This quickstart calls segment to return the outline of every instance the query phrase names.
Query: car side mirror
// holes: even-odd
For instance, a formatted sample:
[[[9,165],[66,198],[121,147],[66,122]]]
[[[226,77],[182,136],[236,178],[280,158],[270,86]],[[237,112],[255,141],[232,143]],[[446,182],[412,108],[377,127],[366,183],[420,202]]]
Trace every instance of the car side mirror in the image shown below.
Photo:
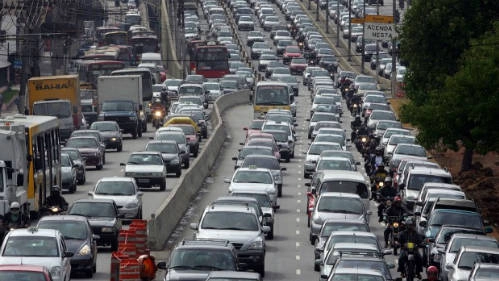
[[[383,249],[382,252],[383,255],[389,255],[393,254],[393,249]]]
[[[196,223],[190,223],[190,225],[189,225],[192,230],[197,230],[198,228],[198,224]]]
[[[486,226],[484,229],[485,233],[487,233],[488,234],[493,232],[493,227],[489,225],[490,226]]]
[[[141,191],[139,191],[136,193],[137,197],[141,197],[145,194]]]
[[[72,252],[67,251],[65,252],[64,253],[64,257],[69,257],[69,258],[74,256],[74,253]]]
[[[288,169],[285,167],[281,167],[280,170],[282,171],[286,171]]]
[[[418,201],[418,202],[415,203],[415,205],[419,206],[423,206],[423,202]]]
[[[92,238],[95,240],[96,240],[100,239],[100,235],[94,234],[92,234]]]
[[[399,185],[399,189],[404,189],[405,188],[405,184],[403,183]]]
[[[229,183],[232,181],[228,178],[224,178],[224,183]]]
[[[434,238],[428,238],[428,240],[427,238],[428,242],[432,243],[436,241],[435,240]]]
[[[354,163],[356,164],[354,165],[358,165],[362,164],[358,161]]]
[[[427,226],[427,222],[425,221],[420,221],[419,225],[422,227],[426,227]]]
[[[417,216],[421,216],[421,212],[415,212],[414,215]]]
[[[273,207],[274,211],[280,209],[280,205],[276,205],[274,206]]]
[[[304,186],[310,187],[312,185],[310,184],[312,183],[308,182],[304,184],[306,185]]]
[[[120,166],[126,166],[126,164],[124,163],[120,163]]]
[[[266,226],[262,226],[262,229],[263,233],[269,233],[271,229],[270,230],[270,226],[264,225]]]
[[[157,263],[157,268],[160,269],[165,270],[167,269],[167,265],[166,262],[161,262]]]
[[[94,192],[90,191],[87,193],[89,196],[93,196],[94,194]]]
[[[452,270],[452,264],[449,263],[445,265],[445,269],[448,270]]]

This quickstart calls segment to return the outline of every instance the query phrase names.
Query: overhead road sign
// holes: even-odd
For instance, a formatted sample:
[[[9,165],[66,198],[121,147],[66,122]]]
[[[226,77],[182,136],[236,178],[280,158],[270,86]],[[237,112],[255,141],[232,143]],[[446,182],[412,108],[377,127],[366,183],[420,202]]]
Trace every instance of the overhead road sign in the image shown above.
[[[393,24],[379,23],[372,23],[366,22],[364,28],[364,37],[365,39],[376,40],[391,40],[398,35]]]
[[[368,23],[393,23],[394,21],[394,20],[393,16],[377,15],[365,15],[365,22]]]

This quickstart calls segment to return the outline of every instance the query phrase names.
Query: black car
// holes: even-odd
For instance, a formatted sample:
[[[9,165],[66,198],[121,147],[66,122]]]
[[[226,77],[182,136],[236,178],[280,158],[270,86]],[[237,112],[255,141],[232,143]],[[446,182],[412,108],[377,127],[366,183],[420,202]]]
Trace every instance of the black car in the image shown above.
[[[61,215],[59,216],[46,216],[41,218],[37,224],[37,228],[55,229],[61,232],[64,238],[67,249],[69,252],[76,253],[71,258],[71,272],[83,272],[87,277],[91,278],[96,271],[97,257],[97,244],[96,240],[98,236],[94,234],[87,218],[81,216],[65,215]]]
[[[103,246],[110,245],[112,250],[115,251],[118,249],[118,236],[122,226],[121,215],[119,215],[118,208],[114,200],[108,199],[80,199],[72,203],[68,209],[67,214],[87,217],[94,234],[98,235],[97,244]]]
[[[167,169],[167,173],[175,173],[176,177],[180,177],[181,173],[181,164],[182,154],[176,142],[171,140],[169,141],[164,140],[162,141],[152,141],[148,142],[145,148],[145,151],[154,151],[161,152],[163,159]]]
[[[339,63],[337,59],[334,55],[325,55],[321,57],[320,56],[318,63],[318,65],[324,68],[330,72],[337,72],[338,67]]]
[[[196,240],[186,241],[184,240],[178,244],[172,252],[168,262],[162,262],[158,263],[158,268],[166,270],[165,281],[170,280],[176,280],[205,281],[210,271],[234,271],[238,270],[238,265],[236,251],[233,245],[227,241]]]
[[[93,122],[90,128],[99,131],[103,137],[103,141],[107,149],[108,148],[115,148],[118,152],[122,151],[123,145],[122,132],[117,122],[115,121],[96,121],[98,122]]]

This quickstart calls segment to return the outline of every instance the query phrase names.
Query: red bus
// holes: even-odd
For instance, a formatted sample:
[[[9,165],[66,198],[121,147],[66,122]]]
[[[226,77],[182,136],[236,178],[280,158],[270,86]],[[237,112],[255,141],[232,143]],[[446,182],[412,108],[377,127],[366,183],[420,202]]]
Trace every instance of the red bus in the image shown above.
[[[80,60],[75,63],[77,74],[78,72],[79,79],[81,83],[88,83],[94,86],[98,85],[97,84],[97,78],[102,75],[111,75],[112,71],[123,69],[125,68],[126,64],[120,61],[108,60]]]
[[[222,45],[208,45],[204,46],[197,46],[194,56],[194,60],[191,59],[191,73],[202,75],[206,78],[221,78],[225,75],[230,73],[229,68],[229,64],[228,60],[229,56],[226,46]]]

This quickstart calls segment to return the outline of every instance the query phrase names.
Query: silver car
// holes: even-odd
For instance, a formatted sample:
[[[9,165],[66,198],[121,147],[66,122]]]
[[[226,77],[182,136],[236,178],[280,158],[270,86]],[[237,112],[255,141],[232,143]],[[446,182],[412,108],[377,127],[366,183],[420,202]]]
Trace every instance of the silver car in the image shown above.
[[[139,189],[134,179],[127,177],[104,177],[97,182],[92,191],[88,192],[88,195],[96,199],[110,199],[114,200],[119,209],[118,208],[119,214],[123,215],[123,219],[142,219],[142,199],[143,193]]]
[[[278,197],[282,197],[283,176],[282,172],[286,170],[286,168],[280,166],[280,162],[276,157],[268,155],[247,155],[241,167],[248,168],[254,166],[260,168],[266,168],[270,170],[274,176],[274,180],[277,186],[278,192]]]
[[[196,231],[195,235],[196,239],[223,239],[228,240],[235,246],[239,262],[244,264],[258,272],[263,277],[265,273],[265,256],[266,248],[264,234],[270,231],[270,226],[261,226],[254,210],[245,206],[229,205],[209,205],[205,210],[198,225],[194,222],[190,227]]]
[[[499,249],[495,248],[491,248],[474,246],[462,246],[460,250],[457,254],[453,262],[445,265],[446,270],[448,270],[447,276],[447,280],[451,281],[455,281],[468,280],[472,268],[475,262],[479,261],[481,262],[499,264]]]

